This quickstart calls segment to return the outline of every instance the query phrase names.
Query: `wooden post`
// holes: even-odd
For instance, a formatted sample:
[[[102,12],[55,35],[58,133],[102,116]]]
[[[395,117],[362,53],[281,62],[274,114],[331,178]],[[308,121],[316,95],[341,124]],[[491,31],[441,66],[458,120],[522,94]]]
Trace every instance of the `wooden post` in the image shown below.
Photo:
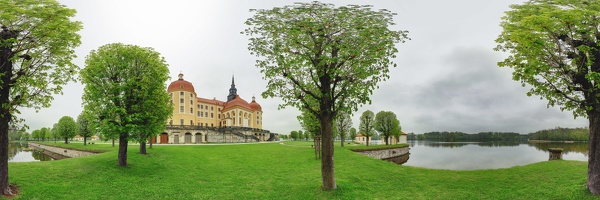
[[[548,149],[549,153],[549,160],[555,160],[562,159],[562,155],[563,149],[561,148],[550,148]]]

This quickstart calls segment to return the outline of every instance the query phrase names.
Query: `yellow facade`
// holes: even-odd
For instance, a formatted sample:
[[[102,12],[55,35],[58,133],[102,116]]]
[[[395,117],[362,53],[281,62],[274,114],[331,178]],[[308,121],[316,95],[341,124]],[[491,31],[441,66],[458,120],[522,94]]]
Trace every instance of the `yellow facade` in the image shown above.
[[[173,115],[167,125],[187,125],[207,127],[217,127],[232,126],[262,129],[262,107],[256,102],[254,97],[252,97],[252,102],[249,103],[237,95],[233,78],[227,102],[215,99],[209,99],[198,97],[192,84],[183,79],[183,74],[179,73],[179,79],[173,82],[169,85],[168,90],[173,106]]]

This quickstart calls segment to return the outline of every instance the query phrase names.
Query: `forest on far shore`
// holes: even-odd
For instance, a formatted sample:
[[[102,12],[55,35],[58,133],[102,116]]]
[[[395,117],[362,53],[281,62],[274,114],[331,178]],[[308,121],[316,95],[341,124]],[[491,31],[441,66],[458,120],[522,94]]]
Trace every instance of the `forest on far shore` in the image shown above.
[[[560,141],[570,141],[589,142],[589,128],[569,128],[555,127],[557,128],[537,131],[529,134],[522,134],[511,132],[482,132],[474,134],[470,134],[462,132],[446,132],[448,131],[440,132],[429,132],[421,134],[408,133],[407,138],[409,140],[425,140],[449,142],[458,142],[462,141],[473,142],[502,141],[518,141],[537,140]]]

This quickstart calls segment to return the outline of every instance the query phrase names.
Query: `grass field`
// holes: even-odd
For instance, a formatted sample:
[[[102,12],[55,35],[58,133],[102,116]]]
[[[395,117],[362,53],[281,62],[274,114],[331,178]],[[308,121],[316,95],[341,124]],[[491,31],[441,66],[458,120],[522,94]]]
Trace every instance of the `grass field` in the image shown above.
[[[505,169],[466,171],[436,170],[402,166],[370,158],[338,146],[335,152],[335,172],[338,189],[331,192],[321,191],[320,161],[314,159],[314,151],[310,148],[311,142],[297,142],[289,141],[282,143],[227,145],[155,145],[153,149],[148,149],[148,155],[138,155],[138,146],[129,146],[128,162],[129,166],[125,168],[117,166],[117,148],[106,144],[87,145],[89,149],[114,151],[86,157],[45,162],[9,163],[10,183],[20,186],[21,194],[15,199],[595,199],[585,188],[587,163],[576,161],[552,161]],[[70,143],[69,148],[82,148],[82,143]]]

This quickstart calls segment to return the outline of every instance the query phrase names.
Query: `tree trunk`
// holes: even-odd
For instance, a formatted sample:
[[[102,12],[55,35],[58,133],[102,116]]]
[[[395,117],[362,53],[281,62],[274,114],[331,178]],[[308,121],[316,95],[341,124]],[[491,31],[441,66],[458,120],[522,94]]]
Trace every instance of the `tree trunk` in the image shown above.
[[[121,166],[126,167],[127,163],[127,149],[128,145],[127,134],[121,134],[119,138],[119,143],[118,158],[118,162],[119,166]],[[113,139],[113,143],[114,145],[114,141]]]
[[[115,147],[115,139],[112,139],[112,147]]]
[[[146,137],[142,136],[140,138],[140,154],[146,154],[146,140],[143,139]]]
[[[588,179],[586,185],[590,192],[596,195],[600,195],[600,149],[597,148],[600,143],[600,111],[594,109],[594,110],[588,112],[589,126],[590,131],[589,138],[589,144],[588,167]]]
[[[385,145],[389,145],[389,136],[385,136]]]
[[[332,190],[336,189],[336,184],[334,172],[334,144],[333,137],[332,120],[333,116],[326,110],[322,112],[320,119],[322,136],[322,151],[321,164],[322,178],[323,190]]]
[[[68,144],[68,139],[69,138],[65,137],[65,144]]]
[[[11,79],[13,76],[13,64],[11,58],[13,55],[12,44],[8,43],[2,45],[0,49],[0,121],[0,192],[5,195],[12,195],[12,192],[9,186],[8,178],[8,146],[9,142],[8,133],[10,122],[12,118],[10,111],[11,105],[10,97]],[[15,34],[11,31],[1,30],[0,35],[2,40],[6,40],[15,38]]]
[[[144,142],[140,142],[140,154],[147,154],[146,147],[146,143]]]
[[[87,143],[87,139],[86,141],[87,137],[84,137],[84,145],[85,147]]]
[[[342,137],[341,138],[341,147],[344,147],[344,141],[345,143],[344,139],[346,138]]]
[[[149,141],[149,148],[152,149],[153,143],[153,138],[151,137]]]
[[[10,122],[11,117],[10,114],[5,113],[4,118],[1,118],[0,127],[0,187],[2,194],[7,195],[12,195],[12,192],[9,186],[8,178],[8,147],[9,143],[8,136],[8,129]]]
[[[366,146],[369,146],[369,136],[368,135],[364,136],[366,137]]]

